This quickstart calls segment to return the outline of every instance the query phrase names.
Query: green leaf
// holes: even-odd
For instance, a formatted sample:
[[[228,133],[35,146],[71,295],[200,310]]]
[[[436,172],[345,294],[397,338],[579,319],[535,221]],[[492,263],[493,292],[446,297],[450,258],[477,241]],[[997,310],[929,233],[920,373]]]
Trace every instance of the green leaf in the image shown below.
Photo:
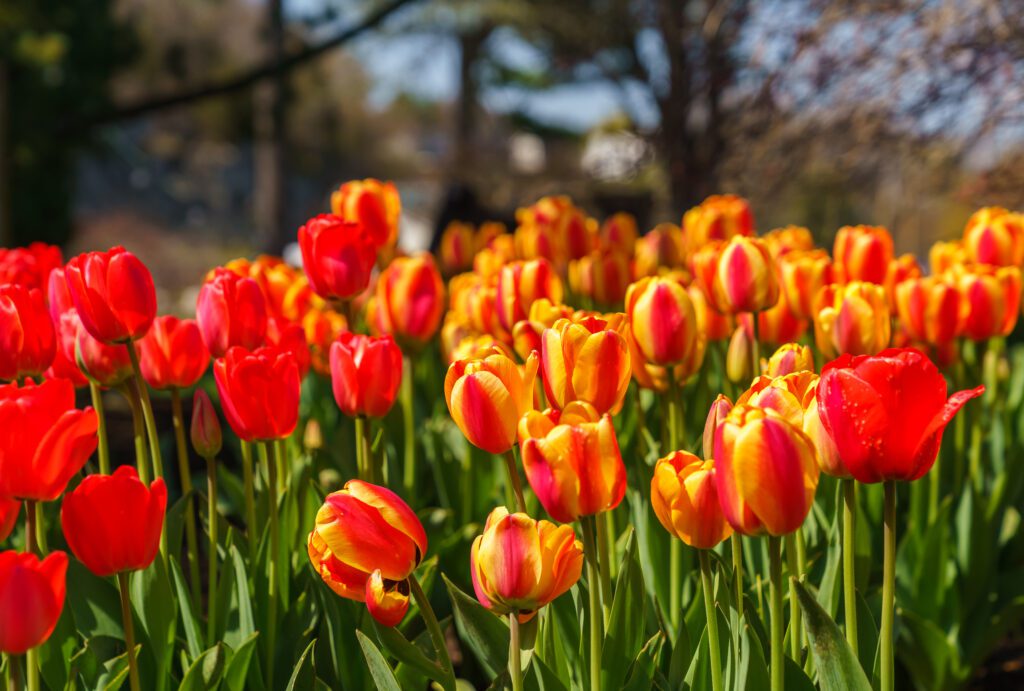
[[[691,662],[694,651],[691,639],[689,635],[685,619],[681,617],[672,650],[670,659],[668,680],[673,688],[679,688],[683,681]]]
[[[383,656],[370,639],[360,631],[356,630],[356,635],[375,685],[378,691],[401,691],[393,672]]]
[[[609,620],[602,651],[602,686],[609,688],[620,688],[625,680],[630,667],[643,644],[645,599],[644,583],[637,555],[637,542],[630,530],[627,548],[617,580]]]
[[[432,661],[417,647],[412,643],[395,627],[380,626],[376,621],[372,621],[379,642],[400,662],[413,668],[429,678],[439,681],[443,680],[443,673],[439,665]]]
[[[503,619],[492,613],[462,591],[449,580],[446,575],[442,575],[452,603],[457,628],[461,639],[465,641],[487,673],[492,677],[497,676],[508,665],[509,630]]]
[[[650,638],[641,650],[631,667],[627,683],[622,688],[629,691],[644,691],[652,688],[654,675],[660,659],[665,640],[665,634],[659,631]]]
[[[258,632],[254,632],[238,647],[228,663],[224,675],[224,679],[229,691],[244,691],[249,668],[259,634]]]
[[[75,626],[83,638],[88,639],[98,636],[104,636],[124,640],[124,634],[120,614],[121,610],[120,599],[117,589],[112,582],[95,576],[79,560],[71,559],[68,564],[67,581],[75,586],[67,589],[67,602],[73,612]]]
[[[201,654],[203,637],[193,611],[190,594],[177,560],[170,560],[171,568],[171,574],[177,599],[181,607],[180,612],[185,635],[189,658],[194,661]]]
[[[97,684],[97,688],[103,691],[119,691],[123,685],[130,672],[127,651],[104,662],[103,665],[104,670],[100,676]],[[135,649],[135,655],[138,656],[141,646],[137,645]]]
[[[63,689],[67,684],[71,669],[71,660],[72,656],[79,645],[79,637],[76,631],[73,615],[70,607],[64,607],[53,632],[48,639],[39,649],[39,659],[42,676],[47,686],[53,689]]]
[[[818,674],[822,691],[871,691],[871,686],[860,664],[839,628],[801,583],[792,580],[792,584],[803,612],[805,625]]]
[[[252,608],[251,598],[248,586],[248,576],[244,560],[236,545],[231,545],[229,554],[234,574],[235,587],[232,600],[232,604],[237,608],[238,626],[233,636],[225,634],[225,642],[233,646],[249,637],[256,630]]]
[[[226,652],[225,647],[221,642],[201,653],[194,661],[185,674],[179,687],[179,691],[206,691],[216,688],[220,681],[225,667]]]
[[[147,569],[132,574],[129,587],[133,609],[142,626],[143,648],[140,666],[144,668],[146,659],[151,659],[156,667],[151,671],[155,678],[151,682],[158,691],[169,688],[173,664],[177,624],[177,604],[164,559],[158,556]]]
[[[315,682],[315,673],[311,660],[309,665],[305,664],[310,656],[318,639],[313,639],[307,646],[294,667],[285,691],[293,691],[296,689],[307,689],[312,688]],[[361,634],[357,630],[357,636]]]

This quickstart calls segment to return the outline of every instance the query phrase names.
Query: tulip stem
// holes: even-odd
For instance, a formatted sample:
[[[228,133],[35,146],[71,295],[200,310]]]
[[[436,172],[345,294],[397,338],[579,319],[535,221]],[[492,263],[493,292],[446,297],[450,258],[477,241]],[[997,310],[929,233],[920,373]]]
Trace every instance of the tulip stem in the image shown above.
[[[366,458],[364,440],[364,428],[366,424],[366,419],[362,416],[356,416],[354,419],[354,430],[356,453],[357,471],[357,475],[359,479],[367,482],[371,481]]]
[[[514,450],[510,449],[503,454],[505,462],[509,483],[515,496],[517,511],[521,513],[526,513],[527,511],[520,478],[518,472]]]
[[[27,691],[39,691],[40,687],[38,647],[26,650],[25,659],[26,685]]]
[[[843,511],[843,576],[845,627],[846,639],[855,656],[858,654],[858,634],[856,604],[855,560],[856,485],[852,478],[847,478],[842,480],[844,502]]]
[[[736,602],[736,607],[738,615],[742,618],[744,606],[743,598],[744,594],[743,579],[743,557],[741,539],[739,534],[734,532],[731,536],[730,541],[733,564],[733,574]]]
[[[267,456],[270,530],[270,554],[268,584],[267,643],[266,679],[270,688],[274,688],[274,664],[277,622],[278,598],[278,582],[279,540],[277,476],[278,446],[274,441],[264,441],[264,446]]]
[[[752,341],[751,345],[752,363],[752,368],[751,377],[756,379],[760,374],[761,370],[760,363],[759,323],[757,312],[750,312],[752,327]]]
[[[122,391],[130,406],[132,417],[134,442],[136,457],[136,465],[140,481],[148,486],[150,482],[148,451],[146,445],[144,425],[138,397],[133,389],[135,382],[125,382]]]
[[[601,581],[603,613],[605,627],[609,622],[613,598],[612,585],[611,564],[610,533],[609,520],[613,517],[610,509],[599,516],[594,517],[599,557]]]
[[[117,574],[117,579],[120,598],[129,670],[130,687],[131,691],[140,691],[141,689],[136,657],[134,627],[133,618],[129,596],[128,573],[122,572]]]
[[[770,650],[770,685],[771,691],[784,691],[784,633],[782,579],[781,546],[781,537],[768,535],[768,548],[770,564],[770,613],[771,617]]]
[[[522,691],[523,687],[523,676],[521,663],[520,644],[520,626],[517,611],[513,611],[508,614],[509,620],[510,635],[509,652],[509,672],[513,691]]]
[[[25,544],[25,553],[38,554],[36,522],[36,502],[28,499],[25,503],[26,521]]]
[[[670,620],[674,630],[678,629],[681,613],[682,552],[682,545],[680,541],[672,539],[670,543],[670,583],[669,602]],[[668,406],[669,450],[664,455],[680,449],[681,440],[680,417],[678,410],[680,406],[679,387],[672,367],[667,367],[668,384],[667,399]]]
[[[155,477],[164,477],[159,439],[159,434],[157,429],[148,387],[142,375],[138,355],[132,339],[126,345],[135,375],[136,387],[143,413]]]
[[[93,408],[96,412],[98,421],[98,454],[99,470],[100,474],[106,475],[110,475],[110,459],[106,417],[101,388],[95,382],[90,381],[89,385]]]
[[[289,475],[287,462],[288,454],[288,439],[278,439],[275,443],[277,447],[276,465],[277,469],[278,493],[283,496],[288,490],[289,480]]]
[[[185,431],[185,425],[180,390],[172,387],[171,392],[173,425],[182,492],[186,498],[186,505],[184,509],[186,543],[189,557],[190,588],[195,610],[201,612],[201,591],[198,542],[194,503],[192,494],[193,490]]]
[[[707,550],[698,549],[705,608],[706,613],[713,691],[722,691],[720,642],[718,631],[717,611],[715,603],[712,572]]]
[[[601,601],[600,570],[596,540],[596,532],[594,516],[580,516],[581,529],[584,545],[584,552],[587,565],[588,578],[590,650],[590,687],[592,691],[599,691],[601,687],[601,678],[603,634],[603,617]]]
[[[217,488],[216,461],[213,457],[205,459],[207,463],[208,537],[209,541],[208,560],[207,627],[207,639],[210,644],[216,640],[218,579],[217,575],[218,561],[218,534]]]
[[[884,485],[884,552],[881,621],[881,667],[881,691],[892,691],[894,686],[893,630],[895,605],[896,515],[896,486],[894,480],[885,480]]]
[[[801,634],[801,611],[796,595],[796,584],[801,575],[801,570],[797,547],[796,532],[785,535],[785,551],[789,573],[790,638],[791,657],[799,665],[802,647]]]
[[[415,423],[413,382],[414,374],[412,358],[406,357],[403,363],[403,375],[400,394],[402,402],[404,429],[404,454],[403,485],[407,499],[411,499],[414,493],[416,476]]]
[[[251,442],[241,439],[240,444],[242,458],[244,494],[246,517],[246,530],[249,541],[250,561],[254,563],[256,558],[258,542],[255,511],[254,482],[252,450]]]
[[[453,691],[456,687],[455,677],[443,632],[431,605],[414,573],[411,573],[409,577],[410,590],[416,602],[429,634],[444,675],[441,686],[447,691]]]

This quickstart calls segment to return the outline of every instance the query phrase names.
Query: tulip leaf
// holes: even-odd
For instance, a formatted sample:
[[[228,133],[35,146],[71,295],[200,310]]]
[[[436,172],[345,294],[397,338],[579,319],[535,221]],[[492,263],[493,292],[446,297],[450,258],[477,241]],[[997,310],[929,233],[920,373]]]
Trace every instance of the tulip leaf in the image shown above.
[[[628,671],[643,643],[644,625],[644,583],[637,555],[637,541],[630,529],[626,552],[617,578],[602,654],[602,686],[609,688],[620,688],[626,678]]]
[[[358,623],[357,608],[365,608],[365,604],[345,600],[339,597],[325,585],[318,583],[313,587],[322,616],[319,637],[325,639],[329,657],[338,686],[345,688],[362,688],[366,686],[364,665],[350,663],[344,656],[346,651],[354,651],[358,643],[354,634]],[[314,573],[310,565],[306,573]],[[320,576],[315,576],[318,582]]]
[[[67,684],[71,669],[71,658],[79,644],[79,639],[76,631],[74,618],[70,607],[64,607],[54,630],[48,639],[39,649],[39,657],[42,676],[49,688],[63,689]]]
[[[103,663],[104,670],[101,674],[97,683],[97,688],[103,691],[119,691],[123,685],[130,672],[127,651]],[[135,655],[138,656],[141,648],[138,644],[135,649]]]
[[[357,630],[356,635],[374,683],[378,691],[402,691],[393,672],[384,657],[374,644],[365,634]]]
[[[236,636],[225,635],[225,642],[231,645],[236,645],[250,636],[256,630],[252,608],[251,598],[248,586],[248,577],[243,557],[235,545],[231,545],[229,553],[234,574],[234,581],[235,587],[232,600],[232,604],[237,608],[238,624]]]
[[[258,631],[254,632],[238,647],[228,662],[223,677],[229,691],[244,691],[250,665],[259,635]]]
[[[139,638],[143,644],[142,658],[152,658],[155,665],[153,682],[157,691],[168,688],[173,664],[177,624],[177,604],[164,559],[158,556],[147,569],[133,574],[130,580],[131,599],[135,613],[142,625]]]
[[[508,665],[509,630],[503,620],[482,606],[474,599],[463,592],[442,573],[452,603],[456,624],[461,639],[465,641],[487,673],[492,677],[497,676]]]
[[[102,636],[124,640],[124,634],[120,613],[120,600],[116,586],[110,581],[94,576],[78,559],[71,559],[68,564],[67,581],[75,586],[67,589],[67,603],[73,612],[75,625],[83,638],[90,639],[97,636]]]
[[[818,672],[819,682],[822,691],[871,691],[871,686],[865,673],[838,626],[821,607],[803,584],[793,580],[792,584],[803,612],[805,627]]]
[[[312,661],[312,654],[318,639],[314,638],[307,646],[296,663],[293,669],[288,683],[286,687],[286,691],[293,691],[296,689],[308,689],[313,688],[316,682],[315,673]],[[357,631],[357,637],[362,636],[361,632]]]
[[[382,646],[400,662],[411,667],[431,679],[438,681],[443,680],[443,673],[439,665],[432,661],[415,645],[407,639],[394,627],[383,626],[373,621],[373,627]]]
[[[192,664],[186,672],[177,691],[206,691],[216,688],[220,681],[225,668],[226,650],[222,643],[217,643],[216,645],[208,649],[195,658]]]
[[[648,640],[631,666],[628,681],[621,687],[626,691],[641,691],[653,688],[654,675],[657,668],[665,641],[665,635],[659,631]]]
[[[668,681],[673,688],[679,688],[683,682],[686,672],[689,667],[693,653],[693,647],[685,619],[681,617],[675,636],[675,641],[672,645],[671,655],[669,663]]]
[[[203,637],[200,628],[193,611],[191,598],[180,567],[177,560],[170,560],[172,578],[176,595],[180,606],[180,611],[183,627],[185,632],[187,648],[190,660],[196,660],[200,654]]]

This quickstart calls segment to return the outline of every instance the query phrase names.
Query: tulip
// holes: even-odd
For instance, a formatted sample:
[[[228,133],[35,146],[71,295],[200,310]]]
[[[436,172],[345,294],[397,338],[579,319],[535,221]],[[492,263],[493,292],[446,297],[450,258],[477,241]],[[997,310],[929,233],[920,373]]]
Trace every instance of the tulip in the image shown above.
[[[281,439],[288,437],[297,426],[300,386],[298,366],[289,352],[274,347],[264,347],[252,351],[236,346],[229,349],[225,355],[214,362],[214,375],[224,413],[231,427],[240,438],[248,442]]]
[[[428,253],[415,256],[395,259],[381,274],[377,282],[376,295],[382,332],[391,335],[406,348],[420,349],[437,334],[444,311],[444,285],[433,258]]]
[[[759,408],[773,410],[797,428],[803,428],[804,416],[805,411],[814,399],[818,376],[814,372],[806,370],[778,377],[763,375],[756,378],[748,389],[737,398],[736,405],[749,405]]]
[[[33,553],[0,552],[0,650],[8,655],[20,655],[44,643],[51,635],[61,614],[65,599],[68,558],[64,552],[56,551],[40,561]]]
[[[766,244],[762,240],[741,236],[734,236],[728,243],[720,242],[710,243],[695,253],[692,259],[692,267],[695,279],[706,295],[711,306],[716,310],[725,314],[762,311],[778,303],[780,290],[773,259]]]
[[[950,273],[961,295],[961,315],[963,335],[975,341],[980,341],[995,337],[1008,335],[1016,325],[1021,299],[1021,271],[1016,267],[994,267],[983,265],[971,265]]]
[[[44,302],[43,294],[38,288],[28,289],[19,284],[0,285],[0,380],[12,381],[42,374],[53,362],[56,348],[54,326]]]
[[[516,323],[527,318],[533,302],[542,298],[548,299],[551,303],[558,304],[562,301],[563,289],[561,280],[550,263],[542,258],[533,260],[513,262],[503,267],[498,275],[495,297],[496,310],[499,322],[506,331],[510,332]]]
[[[833,263],[826,251],[816,250],[790,252],[780,257],[778,264],[783,295],[793,314],[800,318],[812,318],[814,314],[814,299],[823,286],[833,283]]]
[[[177,388],[191,388],[201,378],[209,365],[210,355],[204,343],[197,323],[193,320],[183,320],[173,316],[164,316],[155,318],[152,328],[137,344],[143,377],[149,385],[158,390]]]
[[[373,244],[379,247],[394,247],[398,237],[401,204],[398,191],[394,183],[369,178],[362,180],[355,180],[344,183],[331,196],[332,213],[347,221],[359,222],[365,229]]]
[[[597,250],[569,263],[569,283],[573,292],[577,295],[586,297],[601,305],[616,305],[622,303],[630,281],[631,273],[629,258],[619,251]]]
[[[267,324],[267,330],[265,340],[266,345],[289,352],[298,366],[300,380],[305,378],[310,369],[312,356],[303,325],[299,323],[295,323],[279,318],[269,318]]]
[[[308,554],[314,568],[328,587],[341,597],[367,603],[371,615],[384,626],[396,626],[408,610],[409,580],[427,553],[427,538],[421,523],[409,506],[390,490],[358,480],[350,480],[342,490],[329,494],[317,513],[315,526],[308,536]]]
[[[743,197],[728,195],[713,195],[704,200],[700,205],[689,210],[684,215],[683,224],[687,249],[694,251],[713,241],[728,240],[736,236],[752,236],[754,229],[753,218],[749,204]]]
[[[548,514],[557,521],[564,523],[613,509],[622,501],[626,487],[626,475],[613,426],[608,415],[600,416],[592,406],[577,403],[563,411],[529,412],[520,419],[518,430],[524,469],[530,485]]]
[[[832,285],[824,287],[816,298],[817,310],[814,320],[816,344],[826,358],[833,358],[840,354],[874,354],[887,347],[891,336],[890,310],[882,286],[864,282],[856,281],[843,285]]]
[[[206,459],[214,459],[222,448],[222,433],[220,423],[215,409],[209,397],[203,389],[196,389],[194,394],[190,432],[191,440],[193,447],[200,456]]]
[[[20,510],[21,502],[14,499],[6,499],[0,498],[0,543],[7,539],[15,527]]]
[[[775,377],[801,371],[815,371],[813,354],[809,346],[796,343],[788,343],[779,347],[770,357],[765,373],[770,376]]]
[[[638,237],[638,230],[636,218],[632,214],[625,212],[617,212],[603,221],[598,232],[599,245],[611,249],[632,258]]]
[[[884,283],[885,290],[887,299],[893,312],[897,312],[897,301],[896,292],[899,285],[904,282],[922,277],[923,271],[915,256],[909,253],[900,256],[889,263]]]
[[[75,410],[74,387],[68,380],[55,379],[36,385],[30,380],[20,387],[15,384],[0,387],[0,497],[20,499],[30,501],[53,501],[62,493],[71,477],[81,469],[97,446],[97,416],[92,408]]]
[[[344,331],[330,347],[330,359],[332,387],[335,399],[342,412],[349,417],[363,416],[383,418],[394,404],[402,378],[402,353],[390,336],[375,338]]]
[[[499,322],[496,301],[496,287],[490,279],[483,280],[474,274],[465,274],[452,280],[451,285],[450,311],[455,312],[465,319],[470,329],[477,333],[487,334],[502,340],[507,339],[508,333]],[[463,277],[467,280],[458,280]]]
[[[290,321],[300,321],[307,311],[315,306],[316,297],[304,273],[286,263],[281,258],[267,255],[261,255],[254,261],[242,258],[230,261],[223,267],[245,278],[250,278],[256,282],[264,296],[269,317],[283,319]],[[217,272],[217,268],[207,274],[207,280],[213,279]]]
[[[105,577],[128,571],[143,570],[151,564],[158,552],[167,500],[166,487],[162,478],[155,479],[148,487],[140,481],[134,467],[121,466],[111,475],[89,475],[71,492],[64,497],[61,509],[61,524],[71,552],[96,576]]]
[[[748,381],[758,373],[754,371],[753,364],[755,358],[752,332],[742,326],[738,326],[730,339],[726,354],[726,377],[735,384],[742,384]]]
[[[669,223],[661,223],[641,237],[635,243],[634,277],[638,279],[648,276],[655,276],[665,269],[682,269],[685,264],[685,257],[683,247],[683,233],[679,226]]]
[[[495,237],[488,245],[477,252],[473,259],[473,272],[482,279],[496,278],[503,266],[517,259],[514,236],[505,234]]]
[[[800,252],[809,252],[814,250],[815,245],[812,233],[808,228],[801,226],[789,225],[784,227],[774,229],[765,234],[762,239],[767,245],[772,256],[779,259],[791,253]]]
[[[893,240],[888,230],[879,226],[858,225],[841,227],[836,235],[833,251],[837,281],[841,283],[856,281],[883,284],[890,263],[894,257]]]
[[[732,529],[726,520],[722,510],[715,481],[715,466],[712,460],[704,461],[685,451],[675,451],[657,462],[651,484],[651,504],[658,519],[666,530],[689,546],[701,549],[712,549],[732,534]]]
[[[554,304],[546,298],[542,298],[533,302],[530,309],[528,319],[516,323],[513,329],[513,347],[516,354],[525,362],[533,351],[541,352],[542,347],[542,335],[545,330],[552,327],[558,320],[571,318],[574,312],[572,308],[566,305]]]
[[[696,311],[687,291],[674,279],[648,277],[640,280],[630,286],[626,296],[626,309],[631,334],[639,350],[647,361],[655,365],[670,365],[688,360],[699,342]]]
[[[62,254],[59,247],[41,242],[33,242],[26,247],[12,248],[0,248],[0,285],[15,284],[31,289],[46,290],[51,272],[62,267],[64,263]]]
[[[136,256],[122,247],[116,247],[106,252],[90,252],[73,257],[64,269],[67,286],[83,324],[93,337],[105,343],[122,343],[142,337],[149,329],[157,310],[155,287],[150,272]]]
[[[515,234],[516,254],[525,259],[546,259],[562,270],[569,260],[584,256],[593,249],[595,232],[589,225],[583,211],[575,206],[569,196],[548,196],[539,200],[529,207],[518,209],[516,214],[517,226]]]
[[[332,309],[319,307],[313,307],[302,317],[301,324],[305,333],[305,338],[310,350],[311,365],[313,370],[319,374],[325,376],[330,376],[329,352],[330,346],[343,332],[347,331],[349,326],[346,317]]]
[[[851,477],[839,454],[835,443],[821,421],[816,395],[808,403],[803,415],[803,430],[811,440],[817,453],[817,459],[820,470],[825,474],[845,480]]]
[[[564,318],[543,333],[540,363],[547,397],[552,406],[562,409],[572,401],[579,400],[592,404],[599,413],[619,411],[629,383],[631,372],[627,342],[606,319],[588,317],[574,321]]]
[[[267,325],[267,311],[266,300],[254,279],[240,276],[232,271],[219,267],[200,289],[197,301],[196,320],[204,343],[213,357],[222,357],[230,348],[238,346],[251,350],[264,344]]]
[[[909,337],[923,343],[939,346],[948,344],[961,334],[961,296],[955,284],[940,277],[931,277],[911,279],[898,284],[895,291],[895,305],[902,326]]]
[[[513,360],[501,352],[494,351],[479,358],[455,361],[449,367],[445,380],[445,395],[450,413],[457,426],[472,444],[490,453],[501,454],[510,450],[515,441],[518,421],[526,412],[533,409],[533,393],[539,358],[533,353],[522,367],[516,365]]]
[[[80,321],[73,310],[61,316],[61,320],[54,324],[57,339],[54,359],[50,367],[43,375],[43,379],[67,379],[77,388],[89,385],[89,380],[79,368],[75,358],[75,339],[80,326]],[[111,347],[121,351],[127,359],[125,349],[118,346]]]
[[[705,458],[713,458],[714,448],[714,439],[718,428],[725,419],[734,406],[731,400],[723,394],[718,394],[711,406],[705,424],[702,441],[702,450]]]
[[[800,340],[807,328],[808,324],[807,320],[796,316],[785,299],[780,299],[776,305],[760,312],[756,313],[757,325],[757,331],[753,329],[754,315],[750,313],[744,313],[737,316],[738,322],[749,332],[752,341],[756,332],[759,343],[775,346],[789,342]]]
[[[929,250],[929,264],[932,275],[939,275],[968,262],[965,250],[960,240],[946,242],[942,241],[935,242]]]
[[[311,219],[298,230],[298,241],[302,256],[303,269],[315,293],[325,299],[334,300],[350,300],[367,288],[376,259],[378,244],[371,235],[371,231],[365,226],[354,220],[347,221],[338,215],[322,214]]]
[[[443,274],[448,277],[470,270],[473,263],[475,238],[473,225],[453,219],[445,228],[439,241],[438,252],[440,267]]]
[[[65,314],[64,318],[73,322],[73,326],[67,326],[69,331],[74,333],[73,340],[70,344],[71,353],[78,370],[91,382],[104,389],[114,388],[128,380],[134,374],[130,354],[124,346],[106,344],[94,338],[82,325],[74,311]],[[62,349],[69,346],[62,343]]]
[[[570,525],[557,526],[545,520],[535,520],[523,513],[510,514],[505,507],[498,507],[489,514],[482,534],[475,538],[471,552],[471,572],[473,585],[477,598],[484,607],[500,615],[517,614],[520,622],[530,621],[539,609],[566,592],[580,579],[584,560],[583,547]]]
[[[967,261],[998,266],[1013,266],[1020,267],[1024,260],[1024,215],[1012,213],[1001,207],[985,207],[975,212],[969,219],[964,229],[963,244]]]

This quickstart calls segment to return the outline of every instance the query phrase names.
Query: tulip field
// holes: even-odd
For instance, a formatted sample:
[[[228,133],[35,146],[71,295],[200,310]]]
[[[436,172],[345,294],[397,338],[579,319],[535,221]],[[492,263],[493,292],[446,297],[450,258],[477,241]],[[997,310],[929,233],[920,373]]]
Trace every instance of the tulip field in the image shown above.
[[[808,228],[757,229],[747,201],[723,194],[643,233],[627,213],[594,220],[566,197],[547,197],[517,211],[516,225],[451,223],[434,254],[404,254],[397,243],[401,201],[393,184],[370,180],[348,182],[331,196],[331,208],[296,231],[302,267],[263,255],[208,268],[192,314],[168,315],[149,270],[129,247],[71,256],[44,244],[0,250],[0,410],[0,681],[7,689],[256,690],[298,689],[787,690],[1022,688],[1024,616],[1024,434],[1024,349],[1013,337],[1021,307],[1024,216],[993,206],[972,214],[959,240],[934,244],[924,269],[916,256],[897,253],[888,229],[865,225],[840,227],[830,248],[817,248]]]

